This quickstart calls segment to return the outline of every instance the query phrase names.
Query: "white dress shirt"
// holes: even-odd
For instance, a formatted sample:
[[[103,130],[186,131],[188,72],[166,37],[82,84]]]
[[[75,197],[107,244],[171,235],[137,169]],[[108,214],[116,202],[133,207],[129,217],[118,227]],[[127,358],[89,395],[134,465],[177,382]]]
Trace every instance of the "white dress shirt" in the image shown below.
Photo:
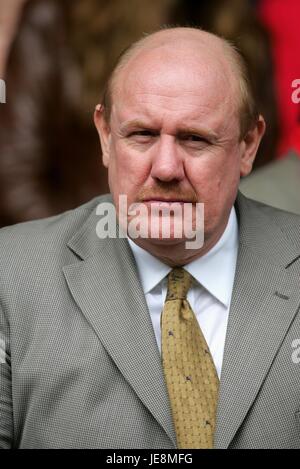
[[[183,266],[196,280],[188,292],[187,298],[195,314],[208,345],[215,364],[218,375],[220,378],[222,365],[226,332],[235,272],[238,249],[238,224],[234,206],[231,211],[225,231],[215,246],[203,256]],[[129,243],[134,255],[143,289],[150,314],[158,347],[161,351],[161,339],[160,318],[163,308],[167,291],[167,275],[172,269],[128,238]]]

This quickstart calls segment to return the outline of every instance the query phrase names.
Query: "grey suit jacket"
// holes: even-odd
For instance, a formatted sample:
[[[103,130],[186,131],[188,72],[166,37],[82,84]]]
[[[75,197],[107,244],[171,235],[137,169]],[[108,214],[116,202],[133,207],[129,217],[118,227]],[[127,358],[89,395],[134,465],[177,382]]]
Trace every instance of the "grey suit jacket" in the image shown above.
[[[126,239],[98,239],[95,229],[98,219],[95,210],[97,203],[111,199],[104,195],[77,209],[49,219],[31,222],[3,229],[0,233],[0,342],[2,351],[0,357],[0,447],[31,448],[176,448],[176,440],[161,362],[149,314],[131,251]],[[297,341],[300,337],[300,217],[253,202],[239,194],[236,206],[239,218],[240,240],[236,275],[228,324],[220,389],[215,440],[215,448],[300,448],[300,349]]]

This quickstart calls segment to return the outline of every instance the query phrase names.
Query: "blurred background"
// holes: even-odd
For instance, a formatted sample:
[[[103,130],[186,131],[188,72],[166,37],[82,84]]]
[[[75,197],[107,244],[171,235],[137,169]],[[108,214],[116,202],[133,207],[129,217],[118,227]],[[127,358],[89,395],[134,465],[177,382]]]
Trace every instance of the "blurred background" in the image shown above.
[[[0,104],[0,226],[53,215],[75,207],[108,190],[106,169],[102,166],[99,141],[93,122],[93,114],[96,103],[100,102],[105,82],[120,52],[144,33],[153,31],[164,24],[200,26],[231,40],[238,46],[248,65],[251,81],[258,105],[267,122],[267,131],[258,153],[253,174],[241,182],[241,190],[248,195],[276,206],[300,213],[300,105],[292,101],[292,82],[300,77],[300,65],[298,23],[300,16],[300,0],[292,0],[176,0],[0,0],[0,78],[6,81],[6,104]]]

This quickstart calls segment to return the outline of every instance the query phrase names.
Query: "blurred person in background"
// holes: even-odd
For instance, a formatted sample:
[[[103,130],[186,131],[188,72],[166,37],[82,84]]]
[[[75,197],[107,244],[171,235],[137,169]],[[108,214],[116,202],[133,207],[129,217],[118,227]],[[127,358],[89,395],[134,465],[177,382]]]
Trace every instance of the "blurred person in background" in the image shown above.
[[[79,72],[73,65],[66,42],[66,37],[64,12],[58,2],[47,0],[29,1],[25,5],[20,17],[19,25],[7,56],[5,75],[7,91],[7,104],[0,107],[0,182],[1,224],[5,225],[29,219],[51,215],[68,207],[72,201],[72,194],[77,188],[68,181],[72,177],[71,154],[73,149],[71,143],[78,137],[74,128],[74,136],[70,132],[73,126],[76,97],[79,91],[74,89],[78,84]],[[73,164],[80,170],[76,156],[73,152]],[[84,174],[81,183],[84,185]]]
[[[0,0],[0,78],[4,79],[6,64],[7,56],[9,51],[11,42],[13,39],[18,25],[18,21],[24,4],[27,0]]]

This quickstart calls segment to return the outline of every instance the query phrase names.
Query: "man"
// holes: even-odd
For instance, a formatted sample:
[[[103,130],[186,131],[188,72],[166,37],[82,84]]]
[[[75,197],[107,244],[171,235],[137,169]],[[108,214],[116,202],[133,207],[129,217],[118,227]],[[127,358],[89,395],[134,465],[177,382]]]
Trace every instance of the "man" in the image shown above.
[[[1,232],[1,372],[0,439],[2,447],[37,448],[247,448],[268,447],[292,448],[300,446],[299,293],[300,254],[299,218],[247,199],[237,192],[240,177],[249,173],[265,128],[264,120],[255,111],[241,58],[230,45],[214,35],[191,28],[171,28],[150,35],[132,46],[121,58],[110,79],[103,106],[98,105],[95,112],[95,123],[99,133],[112,196],[102,197],[60,216],[5,229]],[[170,236],[165,236],[160,228],[154,235],[146,228],[146,236],[101,238],[101,230],[96,228],[103,205],[113,200],[118,214],[121,203],[121,196],[125,196],[129,205],[150,208],[140,220],[157,227],[164,217],[154,209],[168,207],[173,203],[191,206],[192,228],[197,227],[197,204],[204,204],[204,244],[192,249],[186,246],[188,235],[174,233],[181,213],[170,215]],[[118,220],[124,234],[134,218],[130,210]]]

